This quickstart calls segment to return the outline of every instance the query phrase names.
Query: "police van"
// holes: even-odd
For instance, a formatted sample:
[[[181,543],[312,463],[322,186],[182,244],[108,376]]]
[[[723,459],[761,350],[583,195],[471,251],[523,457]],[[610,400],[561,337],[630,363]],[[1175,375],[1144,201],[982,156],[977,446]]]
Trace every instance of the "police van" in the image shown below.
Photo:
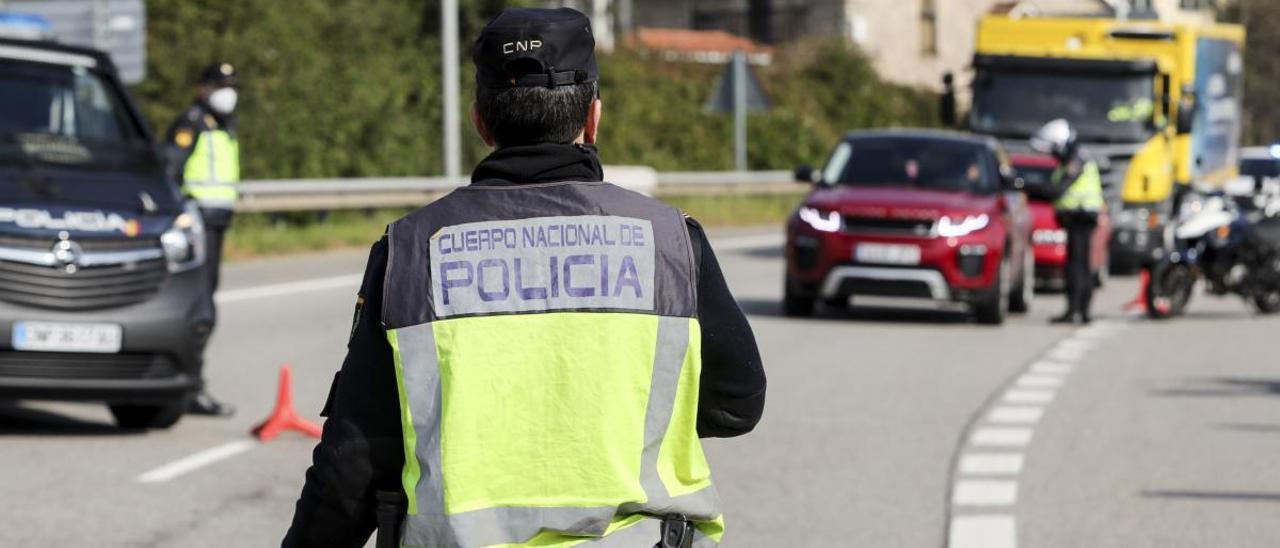
[[[205,282],[203,229],[198,211],[184,201],[175,184],[166,178],[162,155],[146,122],[125,89],[110,58],[100,51],[39,40],[0,38],[0,400],[39,399],[104,401],[120,426],[128,428],[166,428],[178,422],[201,382],[202,354],[214,324],[213,303]]]

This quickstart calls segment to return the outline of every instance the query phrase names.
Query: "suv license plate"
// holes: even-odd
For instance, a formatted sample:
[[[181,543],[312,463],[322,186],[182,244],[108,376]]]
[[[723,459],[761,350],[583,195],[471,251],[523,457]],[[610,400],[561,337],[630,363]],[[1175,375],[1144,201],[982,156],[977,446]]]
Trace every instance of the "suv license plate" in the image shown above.
[[[870,263],[900,265],[919,265],[921,258],[921,249],[915,245],[890,244],[862,243],[856,245],[854,254],[857,261],[861,263]]]
[[[100,324],[20,321],[14,323],[12,333],[12,347],[20,351],[57,352],[118,353],[122,346],[122,327],[117,324]]]

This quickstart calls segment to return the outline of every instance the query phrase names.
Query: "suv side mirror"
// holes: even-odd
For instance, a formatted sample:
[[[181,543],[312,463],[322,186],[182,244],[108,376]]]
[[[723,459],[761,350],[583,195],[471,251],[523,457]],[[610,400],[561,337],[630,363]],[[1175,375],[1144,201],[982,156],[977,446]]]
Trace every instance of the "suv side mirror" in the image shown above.
[[[999,179],[1001,189],[1005,191],[1024,191],[1026,184],[1023,178],[1018,176],[1016,170],[1007,164],[1002,164],[999,168]]]
[[[814,184],[818,182],[816,170],[812,166],[806,165],[800,165],[795,168],[793,173],[795,181],[798,182],[808,184]]]

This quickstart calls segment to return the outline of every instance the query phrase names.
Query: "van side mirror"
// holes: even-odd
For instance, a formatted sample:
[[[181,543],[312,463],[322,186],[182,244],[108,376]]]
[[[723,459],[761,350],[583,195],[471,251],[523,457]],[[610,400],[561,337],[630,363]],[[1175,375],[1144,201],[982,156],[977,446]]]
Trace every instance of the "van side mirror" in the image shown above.
[[[814,184],[818,182],[816,170],[812,166],[806,165],[799,165],[794,170],[794,181],[807,184]]]

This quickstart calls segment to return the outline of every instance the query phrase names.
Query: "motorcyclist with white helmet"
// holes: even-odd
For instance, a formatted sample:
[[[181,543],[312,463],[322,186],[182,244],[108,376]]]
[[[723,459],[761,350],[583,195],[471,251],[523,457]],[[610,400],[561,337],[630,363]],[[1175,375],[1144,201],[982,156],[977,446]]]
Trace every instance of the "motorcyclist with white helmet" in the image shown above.
[[[1067,310],[1060,316],[1053,318],[1052,323],[1067,323],[1086,324],[1091,321],[1090,306],[1092,297],[1093,279],[1090,264],[1092,235],[1097,225],[1099,215],[1105,205],[1099,166],[1084,156],[1079,149],[1077,133],[1067,120],[1055,119],[1038,130],[1031,140],[1031,146],[1036,151],[1056,157],[1060,164],[1052,176],[1053,188],[1059,193],[1055,201],[1056,218],[1067,234],[1067,258],[1065,270],[1067,294]]]

